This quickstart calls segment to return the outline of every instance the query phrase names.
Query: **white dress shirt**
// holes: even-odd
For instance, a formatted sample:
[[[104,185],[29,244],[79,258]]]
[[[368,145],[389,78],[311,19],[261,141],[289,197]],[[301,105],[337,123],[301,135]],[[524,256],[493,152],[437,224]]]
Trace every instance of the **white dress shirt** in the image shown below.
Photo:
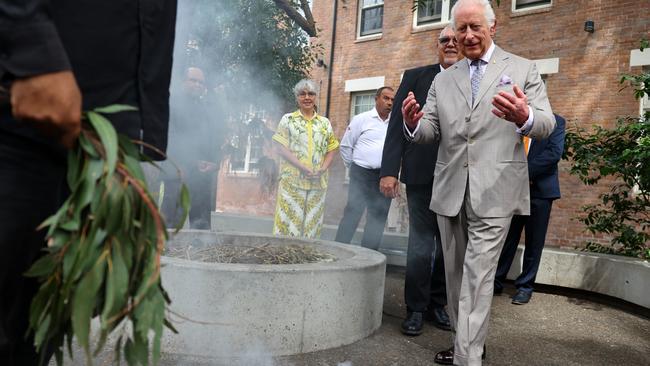
[[[360,114],[354,117],[350,123],[343,137],[339,148],[342,159],[348,168],[352,163],[367,169],[380,169],[383,150],[390,115],[383,121],[375,108],[371,110]]]

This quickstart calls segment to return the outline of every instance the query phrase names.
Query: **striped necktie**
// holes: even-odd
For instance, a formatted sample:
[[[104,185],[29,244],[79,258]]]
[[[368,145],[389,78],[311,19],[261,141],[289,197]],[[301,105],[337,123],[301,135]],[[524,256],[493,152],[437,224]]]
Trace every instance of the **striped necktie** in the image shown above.
[[[471,78],[472,105],[474,102],[477,94],[479,90],[481,80],[483,76],[483,73],[480,67],[483,61],[480,59],[471,61],[471,66],[475,68]]]

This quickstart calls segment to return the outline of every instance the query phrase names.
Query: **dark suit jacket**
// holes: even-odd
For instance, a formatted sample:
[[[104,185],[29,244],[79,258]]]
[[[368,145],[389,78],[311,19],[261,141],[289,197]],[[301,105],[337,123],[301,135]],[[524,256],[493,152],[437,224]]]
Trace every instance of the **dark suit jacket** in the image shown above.
[[[439,64],[434,64],[405,71],[400,85],[395,97],[383,150],[382,163],[380,176],[388,176],[399,177],[404,184],[428,184],[432,182],[437,157],[438,143],[422,145],[409,142],[405,138],[403,130],[403,119],[401,111],[402,103],[409,91],[413,91],[417,101],[421,106],[425,104],[428,92],[435,76],[440,70]]]
[[[558,163],[561,158],[564,149],[565,135],[565,119],[555,114],[556,126],[551,135],[545,139],[533,139],[527,157],[528,161],[529,179],[532,183],[530,187],[530,192],[531,198],[556,199],[560,198],[560,189],[558,175]]]
[[[82,93],[83,106],[85,110],[112,104],[126,104],[138,107],[138,111],[117,113],[109,117],[116,129],[132,138],[140,139],[162,150],[166,149],[169,107],[168,102],[175,28],[176,0],[88,0],[84,1],[66,0],[23,0],[0,3],[0,81],[7,86],[13,79],[66,70],[72,70]],[[52,144],[47,139],[43,139],[30,125],[13,121],[6,105],[2,110],[0,128],[13,135],[37,141],[45,145]]]

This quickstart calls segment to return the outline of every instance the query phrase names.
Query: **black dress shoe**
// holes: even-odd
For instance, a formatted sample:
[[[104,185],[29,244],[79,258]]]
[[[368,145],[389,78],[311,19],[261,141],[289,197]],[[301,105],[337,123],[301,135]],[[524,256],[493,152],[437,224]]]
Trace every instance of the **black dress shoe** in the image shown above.
[[[451,348],[436,353],[434,358],[434,362],[438,364],[447,365],[453,365],[454,351],[454,347],[452,346]]]
[[[530,300],[532,293],[526,292],[522,290],[518,290],[516,294],[512,297],[512,304],[522,305],[527,304]]]
[[[401,326],[401,330],[403,334],[411,336],[417,336],[422,333],[423,323],[423,312],[409,312],[406,319],[403,322]]]
[[[451,331],[450,319],[444,307],[435,307],[427,311],[427,320],[432,321],[433,325],[440,329],[444,330]]]
[[[454,352],[454,348],[452,345],[452,347],[446,350],[436,353],[434,358],[434,362],[438,364],[447,365],[453,365]],[[482,355],[480,359],[485,360],[486,356],[486,347],[484,344]]]

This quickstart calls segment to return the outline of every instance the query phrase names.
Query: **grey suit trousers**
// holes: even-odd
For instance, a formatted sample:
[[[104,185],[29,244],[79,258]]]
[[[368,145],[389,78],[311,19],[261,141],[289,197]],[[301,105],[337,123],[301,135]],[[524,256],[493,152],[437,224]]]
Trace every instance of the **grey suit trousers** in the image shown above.
[[[469,366],[480,365],[483,348],[486,339],[493,292],[494,280],[499,257],[511,222],[511,217],[483,218],[478,217],[472,207],[468,189],[466,189],[464,202],[458,215],[453,217],[436,215],[441,235],[446,277],[448,309],[454,336],[454,365]]]

